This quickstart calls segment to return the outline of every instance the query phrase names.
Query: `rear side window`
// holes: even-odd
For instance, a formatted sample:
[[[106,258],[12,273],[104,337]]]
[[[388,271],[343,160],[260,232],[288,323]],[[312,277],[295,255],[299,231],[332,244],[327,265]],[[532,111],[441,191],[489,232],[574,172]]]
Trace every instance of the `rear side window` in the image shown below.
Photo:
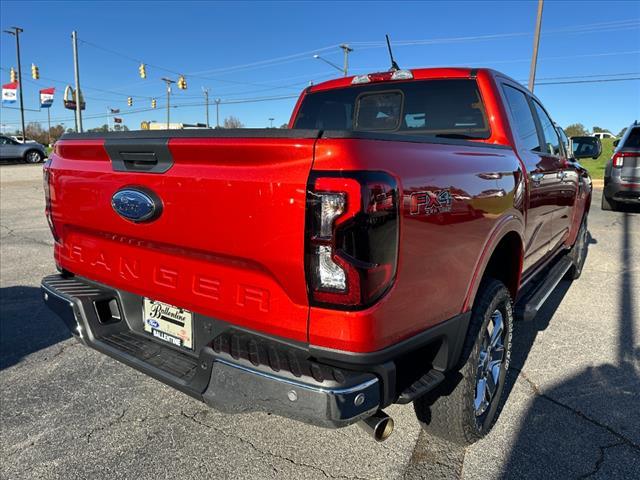
[[[528,150],[536,152],[541,152],[541,148],[534,118],[525,94],[518,89],[505,85],[504,90],[508,105],[513,118],[513,128],[523,147]]]
[[[620,148],[631,148],[640,149],[640,128],[636,127],[632,128],[623,144]]]
[[[533,104],[540,122],[545,143],[544,153],[557,156],[561,156],[560,141],[556,129],[552,121],[539,104],[534,99]]]
[[[490,137],[490,132],[483,103],[475,80],[467,79],[440,79],[403,82],[385,82],[361,85],[309,94],[304,99],[293,128],[371,131],[379,131],[415,135],[426,135],[453,138],[485,139]]]

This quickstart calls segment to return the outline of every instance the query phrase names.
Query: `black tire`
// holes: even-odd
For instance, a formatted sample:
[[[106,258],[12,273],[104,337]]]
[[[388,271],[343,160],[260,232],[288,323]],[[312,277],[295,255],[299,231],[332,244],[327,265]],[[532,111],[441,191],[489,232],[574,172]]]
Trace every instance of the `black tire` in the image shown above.
[[[40,151],[36,150],[29,150],[25,153],[23,158],[25,163],[35,164],[43,161],[44,157]]]
[[[607,211],[615,211],[618,209],[617,204],[614,200],[610,199],[609,200],[603,192],[602,198],[601,207],[602,210]]]
[[[414,408],[419,421],[426,432],[451,442],[464,446],[473,443],[488,433],[497,419],[511,354],[513,325],[512,299],[509,292],[502,282],[492,279],[486,279],[480,287],[474,306],[458,372],[454,375],[449,375],[441,387],[414,401]],[[487,337],[490,325],[495,326],[493,317],[495,312],[500,312],[502,316],[503,332],[503,356],[499,366],[497,386],[484,411],[477,409],[476,387],[479,387],[482,374],[487,369],[481,367],[481,353],[486,353]],[[489,350],[489,358],[494,358]]]
[[[576,240],[569,254],[573,264],[571,268],[567,272],[567,278],[574,280],[578,279],[581,275],[586,258],[588,246],[588,236],[587,217],[585,213],[582,221]]]

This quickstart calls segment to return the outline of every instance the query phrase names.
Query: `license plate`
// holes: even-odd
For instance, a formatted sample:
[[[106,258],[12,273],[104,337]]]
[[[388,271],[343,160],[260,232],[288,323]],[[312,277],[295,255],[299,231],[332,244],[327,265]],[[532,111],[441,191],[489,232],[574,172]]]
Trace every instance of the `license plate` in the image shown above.
[[[144,298],[143,310],[144,320],[144,330],[155,337],[172,344],[176,346],[192,349],[192,312],[169,304],[147,298]]]

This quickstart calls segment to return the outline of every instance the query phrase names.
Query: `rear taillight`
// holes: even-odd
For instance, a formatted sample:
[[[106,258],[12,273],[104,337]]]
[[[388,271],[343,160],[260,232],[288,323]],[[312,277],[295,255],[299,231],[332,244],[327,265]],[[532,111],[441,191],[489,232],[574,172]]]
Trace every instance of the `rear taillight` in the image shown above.
[[[623,166],[623,156],[619,153],[617,153],[613,155],[612,160],[612,166],[616,168],[619,168]]]
[[[627,157],[636,157],[640,156],[639,152],[618,152],[613,155],[612,160],[612,166],[615,168],[619,168],[623,167],[624,163],[624,158]],[[632,162],[632,166],[633,164],[633,160],[631,160]]]
[[[307,199],[307,232],[305,265],[311,304],[351,309],[364,308],[374,303],[390,288],[395,277],[397,266],[399,226],[398,186],[394,178],[385,173],[375,172],[318,172],[310,178]]]
[[[58,242],[59,238],[55,229],[52,217],[51,185],[51,173],[50,168],[48,162],[43,168],[43,187],[45,198],[45,213],[50,230],[55,241]]]

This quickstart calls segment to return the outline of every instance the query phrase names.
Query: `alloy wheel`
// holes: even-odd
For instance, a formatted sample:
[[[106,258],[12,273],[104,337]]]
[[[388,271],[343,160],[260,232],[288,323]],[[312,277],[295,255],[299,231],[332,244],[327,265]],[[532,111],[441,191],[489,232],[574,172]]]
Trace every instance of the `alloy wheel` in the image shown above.
[[[482,416],[488,409],[498,390],[501,375],[504,368],[505,352],[505,338],[506,332],[503,313],[499,310],[495,310],[491,315],[490,319],[482,335],[482,341],[477,370],[475,395],[474,402],[474,410],[476,417]]]

